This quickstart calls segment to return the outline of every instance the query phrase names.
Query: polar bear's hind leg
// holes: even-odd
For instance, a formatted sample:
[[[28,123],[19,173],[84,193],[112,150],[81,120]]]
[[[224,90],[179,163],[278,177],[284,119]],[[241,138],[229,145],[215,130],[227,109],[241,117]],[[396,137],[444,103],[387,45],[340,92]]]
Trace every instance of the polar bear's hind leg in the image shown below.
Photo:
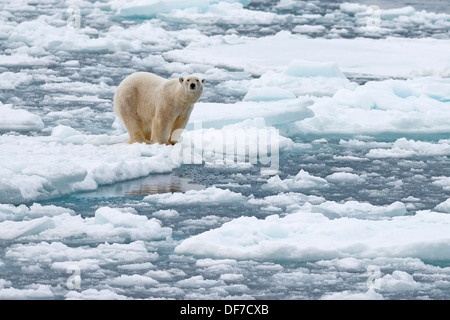
[[[150,130],[145,130],[144,125],[141,119],[137,113],[135,105],[136,101],[136,92],[132,92],[137,88],[124,88],[124,92],[120,94],[116,94],[114,101],[115,110],[120,116],[130,136],[129,143],[131,144],[136,142],[140,143],[144,142],[146,143],[150,143],[150,138],[151,134]]]

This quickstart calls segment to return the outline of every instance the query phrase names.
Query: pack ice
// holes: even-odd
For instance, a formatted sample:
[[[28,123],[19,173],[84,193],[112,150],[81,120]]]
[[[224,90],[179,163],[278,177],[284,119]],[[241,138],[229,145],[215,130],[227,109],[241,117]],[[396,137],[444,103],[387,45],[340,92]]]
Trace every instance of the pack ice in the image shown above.
[[[284,0],[275,2],[219,0],[75,1],[69,4],[51,0],[41,2],[1,1],[0,5],[0,299],[118,299],[141,298],[186,299],[371,299],[448,298],[450,278],[450,180],[449,175],[450,133],[450,15],[412,7],[378,8],[378,27],[368,26],[369,5],[356,3],[311,2]],[[208,79],[204,95],[196,105],[179,145],[172,146],[127,144],[128,135],[112,109],[112,97],[119,82],[134,71],[149,71],[172,78],[193,74]],[[81,288],[67,288],[67,270],[81,270]],[[366,284],[373,266],[381,270],[374,287]],[[80,26],[69,25],[68,14],[80,14]],[[163,185],[156,193],[145,184],[161,180]],[[261,174],[260,168],[276,164],[270,174]]]

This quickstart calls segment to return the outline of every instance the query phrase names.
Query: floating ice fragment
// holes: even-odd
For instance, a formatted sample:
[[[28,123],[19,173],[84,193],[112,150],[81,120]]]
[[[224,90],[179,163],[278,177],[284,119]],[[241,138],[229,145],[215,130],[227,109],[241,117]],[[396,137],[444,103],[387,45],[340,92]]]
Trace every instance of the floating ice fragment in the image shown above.
[[[353,183],[360,184],[365,182],[365,179],[359,175],[347,172],[336,172],[334,173],[329,175],[324,179],[329,182],[337,184]]]
[[[27,54],[15,54],[13,55],[0,55],[0,66],[8,67],[25,66],[47,66],[55,63],[51,58],[47,57],[33,57]]]
[[[116,278],[111,279],[107,281],[109,284],[127,287],[145,286],[143,287],[145,287],[158,285],[158,281],[157,281],[150,277],[142,275],[136,274],[132,274],[134,275],[122,275]]]
[[[119,264],[129,266],[130,264],[137,265],[143,264],[150,259],[154,259],[155,253],[149,253],[143,241],[139,241],[123,244],[115,243],[111,244],[107,243],[102,243],[97,246],[84,246],[70,247],[60,242],[54,241],[50,243],[42,241],[37,243],[16,244],[7,249],[5,256],[16,261],[22,266],[33,266],[50,268],[57,271],[66,271],[68,267],[76,266],[83,271],[95,271],[99,270],[107,264],[111,264],[115,265]],[[133,271],[133,268],[128,269]],[[150,262],[150,268],[152,267]]]
[[[11,89],[9,90],[16,89],[17,86],[22,85],[29,85],[33,79],[33,75],[28,74],[20,72],[21,73],[7,72],[3,72],[5,73],[0,73],[0,89],[6,90]]]
[[[431,179],[433,180],[432,184],[435,185],[442,187],[445,190],[450,190],[450,177],[447,177],[443,176],[441,177],[435,177]]]
[[[225,223],[219,228],[211,230],[184,240],[175,249],[175,253],[205,257],[244,259],[285,260],[306,261],[349,257],[360,258],[391,257],[416,257],[422,259],[447,260],[450,253],[450,237],[448,230],[450,223],[450,215],[446,214],[426,211],[420,212],[413,216],[404,216],[394,217],[389,220],[365,220],[349,218],[328,219],[321,214],[298,211],[282,218],[277,215],[270,216],[263,220],[252,217],[241,217]]]
[[[296,123],[299,133],[309,133],[322,134],[327,133],[342,134],[346,133],[351,134],[396,133],[436,133],[447,132],[450,128],[450,111],[448,99],[449,95],[448,89],[450,83],[448,79],[429,78],[414,79],[406,81],[392,80],[369,82],[355,88],[341,88],[330,98],[319,99],[310,108],[314,113],[313,117],[306,118]],[[447,145],[440,145],[442,150],[447,149]],[[405,150],[407,155],[413,150]],[[400,142],[404,141],[400,139],[397,144],[401,147]],[[399,153],[399,157],[405,156]],[[386,152],[380,149],[381,153]]]
[[[259,88],[250,88],[247,93],[243,99],[245,101],[273,101],[291,99],[296,99],[295,95],[292,91],[284,89],[277,87],[263,87]]]
[[[274,23],[281,22],[292,19],[292,15],[283,15],[271,12],[265,12],[246,9],[242,3],[231,0],[220,0],[218,1],[211,1],[212,3],[204,8],[200,7],[191,7],[179,9],[175,9],[167,13],[161,13],[156,15],[158,18],[178,23],[197,24],[204,24],[208,25],[219,24],[244,25],[246,24],[253,25],[270,25]]]
[[[123,300],[128,299],[128,297],[123,295],[118,294],[111,290],[107,289],[98,290],[96,289],[88,289],[80,292],[73,290],[69,291],[64,297],[68,300]]]
[[[267,184],[262,186],[265,189],[277,191],[286,191],[303,190],[323,188],[327,188],[329,185],[325,179],[311,175],[305,170],[301,169],[294,178],[287,178],[283,180],[277,175],[267,180]]]
[[[201,276],[194,276],[190,278],[181,280],[175,283],[176,286],[183,288],[206,288],[215,286],[224,285],[225,283],[221,280],[214,280],[204,279],[204,277],[200,275]]]
[[[439,212],[450,213],[450,198],[445,201],[437,205],[434,209]]]
[[[187,127],[188,130],[195,128],[195,123],[200,123],[203,128],[212,128],[221,129],[225,126],[239,123],[253,119],[258,119],[263,118],[265,126],[275,126],[292,122],[297,120],[301,120],[314,115],[309,108],[314,102],[310,98],[304,97],[296,99],[291,99],[280,101],[250,101],[238,102],[234,104],[214,103],[198,103],[196,104]]]
[[[201,9],[205,9],[209,4],[209,0],[195,0],[191,1],[177,0],[153,0],[149,1],[136,0],[124,3],[123,1],[111,1],[111,7],[116,10],[118,15],[125,17],[142,18],[150,18],[155,17],[159,14],[163,13],[167,13],[175,9],[183,9],[191,7],[196,7]]]
[[[130,227],[130,228],[143,226],[149,222],[148,218],[146,216],[142,216],[126,212],[122,212],[116,209],[111,208],[107,207],[103,207],[96,210],[95,215],[95,223],[100,224],[108,224],[108,223],[112,224],[116,227]]]
[[[248,93],[244,100],[264,100],[287,99],[291,96],[303,96],[307,95],[318,96],[331,96],[339,90],[344,88],[353,89],[358,85],[349,81],[341,71],[335,62],[322,62],[293,59],[289,64],[282,72],[269,71],[265,73],[258,79],[252,80]]]
[[[450,155],[450,141],[446,140],[441,140],[437,142],[420,141],[412,140],[413,139],[400,138],[394,142],[392,148],[386,149],[372,149],[368,152],[366,156],[370,158],[408,158],[416,156],[443,156]]]
[[[409,77],[412,73],[427,70],[427,74],[435,72],[439,74],[449,66],[448,54],[450,47],[450,42],[436,39],[389,38],[376,40],[367,38],[345,39],[328,39],[318,38],[312,39],[299,35],[294,35],[286,31],[282,31],[272,36],[247,39],[235,44],[230,44],[221,42],[192,44],[183,49],[166,52],[164,58],[189,63],[197,62],[200,56],[203,64],[241,70],[258,70],[258,75],[268,71],[279,71],[295,59],[312,60],[317,62],[334,61],[342,72],[363,75],[372,75],[396,77]],[[355,53],[349,56],[349,52]]]
[[[59,126],[53,129],[52,136],[22,136],[4,135],[0,136],[3,151],[0,155],[1,172],[0,185],[0,202],[14,204],[53,198],[79,191],[96,190],[100,185],[129,180],[147,176],[152,173],[169,172],[178,165],[173,163],[170,156],[171,148],[157,145],[150,146],[137,144],[133,145],[126,144],[122,136],[98,135],[86,135],[66,126]]]
[[[366,12],[368,7],[366,5],[362,5],[357,3],[347,3],[347,2],[339,5],[341,11],[346,13],[350,13],[354,14],[360,12]]]
[[[47,229],[55,227],[55,226],[51,218],[45,217],[39,218],[27,221],[5,221],[0,223],[0,240],[11,240],[25,236],[37,234]]]
[[[344,203],[339,203],[332,201],[327,201],[316,205],[312,205],[310,210],[313,212],[319,212],[330,218],[340,217],[344,217],[366,219],[383,219],[387,217],[401,216],[406,214],[407,211],[404,203],[398,201],[386,206],[376,206],[368,203],[353,201],[348,201]]]
[[[160,210],[153,213],[152,215],[158,218],[163,218],[168,219],[175,218],[179,216],[179,214],[176,210],[170,209],[166,210]]]
[[[15,221],[26,220],[29,218],[50,217],[59,215],[64,213],[68,213],[75,216],[75,211],[66,208],[53,205],[46,205],[44,206],[38,203],[35,203],[28,207],[24,205],[16,206],[9,204],[0,204],[0,221],[7,220],[13,220]]]
[[[44,124],[40,117],[29,112],[24,110],[16,109],[12,109],[10,105],[5,105],[0,102],[0,131],[39,131],[44,128]]]
[[[202,203],[209,203],[216,204],[221,203],[236,202],[240,202],[246,200],[246,197],[239,193],[232,192],[228,189],[224,189],[218,188],[213,186],[206,189],[200,190],[190,190],[183,193],[177,192],[173,193],[157,194],[149,195],[144,198],[143,201],[165,204],[171,204],[173,205],[191,203],[189,204]]]
[[[380,279],[380,290],[391,292],[401,292],[405,291],[418,290],[421,285],[413,279],[411,275],[403,271],[396,270],[391,274],[386,275]]]
[[[324,33],[326,30],[325,26],[319,25],[298,25],[291,31],[294,33],[311,34],[315,34],[313,35]]]
[[[345,290],[345,291],[340,292],[336,293],[326,294],[320,298],[323,300],[382,300],[384,299],[383,295],[377,292],[373,289],[370,289],[366,292],[353,292]]]
[[[23,289],[9,288],[0,289],[0,299],[5,300],[13,300],[18,299],[16,300],[31,299],[55,299],[54,295],[51,289],[52,285],[43,285],[38,284],[34,285],[27,286]]]
[[[315,77],[319,76],[333,78],[345,78],[344,74],[341,71],[338,66],[336,62],[322,62],[302,60],[295,59],[290,62],[284,73],[291,76],[296,77]]]

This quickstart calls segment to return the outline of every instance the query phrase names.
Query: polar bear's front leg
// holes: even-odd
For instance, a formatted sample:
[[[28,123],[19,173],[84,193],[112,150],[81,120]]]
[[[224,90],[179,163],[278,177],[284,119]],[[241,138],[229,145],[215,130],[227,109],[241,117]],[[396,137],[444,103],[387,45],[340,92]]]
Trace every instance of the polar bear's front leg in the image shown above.
[[[179,117],[175,122],[173,127],[171,131],[170,138],[170,143],[172,144],[176,144],[179,140],[181,136],[181,135],[185,128],[189,119],[184,117]]]
[[[164,144],[168,145],[172,143],[169,142],[170,134],[171,134],[172,122],[170,121],[154,120],[152,124],[152,126],[150,144],[158,143],[160,144]]]
[[[193,109],[194,105],[189,106],[186,110],[182,112],[174,122],[171,132],[170,141],[171,144],[175,144],[179,141],[180,137],[186,126],[189,120],[190,115]]]

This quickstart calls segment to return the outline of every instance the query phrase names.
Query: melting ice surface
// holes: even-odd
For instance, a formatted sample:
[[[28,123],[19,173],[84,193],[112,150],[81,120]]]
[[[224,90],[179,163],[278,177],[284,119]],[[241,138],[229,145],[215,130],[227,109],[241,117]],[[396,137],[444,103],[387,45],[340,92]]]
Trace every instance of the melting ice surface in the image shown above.
[[[397,2],[369,1],[261,1],[203,0],[186,2],[177,0],[133,1],[5,1],[0,6],[0,299],[128,299],[133,298],[220,299],[447,299],[450,291],[450,17],[445,0]],[[178,146],[127,144],[128,135],[112,111],[112,95],[122,79],[134,71],[152,71],[168,78],[194,73],[207,79],[206,89]],[[79,287],[68,282],[73,270],[79,270]]]

